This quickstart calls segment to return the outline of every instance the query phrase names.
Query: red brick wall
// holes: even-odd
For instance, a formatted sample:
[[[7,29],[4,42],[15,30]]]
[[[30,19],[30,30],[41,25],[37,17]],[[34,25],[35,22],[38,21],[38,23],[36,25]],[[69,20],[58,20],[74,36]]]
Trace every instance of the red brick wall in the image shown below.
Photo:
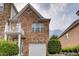
[[[60,41],[62,45],[62,48],[71,47],[78,45],[79,45],[79,24],[73,28],[69,31],[67,32],[69,35],[68,34],[69,38],[67,40],[66,35],[66,34],[59,38]]]
[[[25,38],[27,39],[24,39],[24,55],[28,55],[29,51],[28,47],[29,49],[29,43],[46,43],[47,45],[49,34],[49,21],[41,21],[44,25],[44,32],[33,32],[32,29],[32,23],[35,22],[40,22],[39,19],[41,20],[31,9],[32,13],[29,15],[26,13],[29,11],[25,10],[22,14],[22,15],[19,16],[22,27],[23,28],[25,33]]]
[[[6,21],[10,18],[10,10],[11,12],[10,8],[11,9],[10,5],[11,6],[9,3],[5,3],[4,6],[4,8],[2,12],[0,12],[0,38],[3,38],[3,34]]]

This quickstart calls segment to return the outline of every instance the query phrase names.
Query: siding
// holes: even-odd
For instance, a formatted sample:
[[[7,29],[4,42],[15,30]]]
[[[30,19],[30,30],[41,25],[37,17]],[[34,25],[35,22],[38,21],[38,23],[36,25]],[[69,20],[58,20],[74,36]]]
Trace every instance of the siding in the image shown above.
[[[15,16],[17,13],[12,4],[11,7],[11,16],[10,14],[11,18]]]

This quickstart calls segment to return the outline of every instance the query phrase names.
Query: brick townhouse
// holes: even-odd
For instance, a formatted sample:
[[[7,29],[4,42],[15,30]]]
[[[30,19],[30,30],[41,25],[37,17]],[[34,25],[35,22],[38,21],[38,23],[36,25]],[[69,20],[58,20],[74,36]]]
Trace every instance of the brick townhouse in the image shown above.
[[[43,56],[47,54],[47,47],[49,36],[49,27],[50,19],[47,19],[45,18],[41,15],[40,14],[34,7],[33,8],[31,4],[27,4],[20,12],[18,12],[14,4],[10,3],[0,3],[0,38],[4,38],[4,40],[14,40],[12,41],[16,40],[18,42],[19,50],[19,55],[31,56],[35,55],[36,57],[36,55],[41,56]]]

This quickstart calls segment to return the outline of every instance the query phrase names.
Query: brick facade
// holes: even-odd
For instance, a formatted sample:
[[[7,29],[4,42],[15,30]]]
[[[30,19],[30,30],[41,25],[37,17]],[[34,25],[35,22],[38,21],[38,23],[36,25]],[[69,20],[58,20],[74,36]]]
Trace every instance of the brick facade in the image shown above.
[[[22,28],[24,31],[24,40],[23,38],[20,40],[23,40],[23,54],[25,55],[29,55],[29,43],[37,43],[35,44],[40,43],[45,43],[47,48],[47,45],[49,37],[49,24],[50,20],[49,22],[50,19],[40,18],[40,16],[39,16],[29,7],[27,8],[26,9],[21,15],[19,15],[17,19],[18,19],[21,24]],[[4,34],[3,35],[4,31],[4,28],[7,21],[7,19],[8,21],[11,16],[11,4],[9,3],[5,3],[4,6],[4,8],[3,12],[0,12],[0,38],[3,38]],[[32,26],[33,22],[42,23],[44,26],[44,31],[42,32],[33,32],[32,30]],[[12,27],[16,27],[16,22],[13,23],[13,22],[9,25],[12,25]],[[12,39],[13,41],[14,36],[9,36],[7,37],[11,40]],[[28,10],[29,8],[30,12]],[[14,38],[17,39],[17,37]],[[20,12],[19,11],[19,13],[20,13]],[[16,19],[16,16],[15,17]]]
[[[23,31],[24,29],[25,34],[24,45],[23,49],[25,49],[23,51],[24,55],[29,55],[29,48],[28,50],[29,46],[29,43],[45,43],[47,48],[47,45],[49,37],[49,21],[44,19],[43,20],[34,13],[31,9],[31,8],[28,7],[18,18],[19,18],[22,26]],[[44,24],[44,31],[42,32],[33,32],[32,30],[32,26],[33,22],[37,22],[40,23],[40,22]],[[31,14],[27,14],[28,10],[29,8],[31,10]],[[41,20],[42,20],[42,21],[41,22]],[[44,20],[46,21],[43,21]]]
[[[78,45],[79,45],[79,24],[78,24],[75,26],[70,30],[58,39],[60,40],[60,41],[62,45],[62,48],[72,47]],[[66,34],[68,34],[68,40],[66,35]]]
[[[4,7],[3,11],[0,12],[0,38],[3,38],[4,34],[3,36],[5,24],[8,19],[9,21],[10,15],[11,7],[10,3],[5,3],[3,9]]]

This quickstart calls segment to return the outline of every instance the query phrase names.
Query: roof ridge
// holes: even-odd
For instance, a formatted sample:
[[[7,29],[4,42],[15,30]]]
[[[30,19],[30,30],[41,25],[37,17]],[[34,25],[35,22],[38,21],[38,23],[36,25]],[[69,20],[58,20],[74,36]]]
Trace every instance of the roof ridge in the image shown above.
[[[28,4],[23,7],[25,8],[22,8],[19,12],[15,17],[15,18],[21,15],[28,7],[32,8],[32,10],[41,18],[45,18],[32,6],[29,2]]]

